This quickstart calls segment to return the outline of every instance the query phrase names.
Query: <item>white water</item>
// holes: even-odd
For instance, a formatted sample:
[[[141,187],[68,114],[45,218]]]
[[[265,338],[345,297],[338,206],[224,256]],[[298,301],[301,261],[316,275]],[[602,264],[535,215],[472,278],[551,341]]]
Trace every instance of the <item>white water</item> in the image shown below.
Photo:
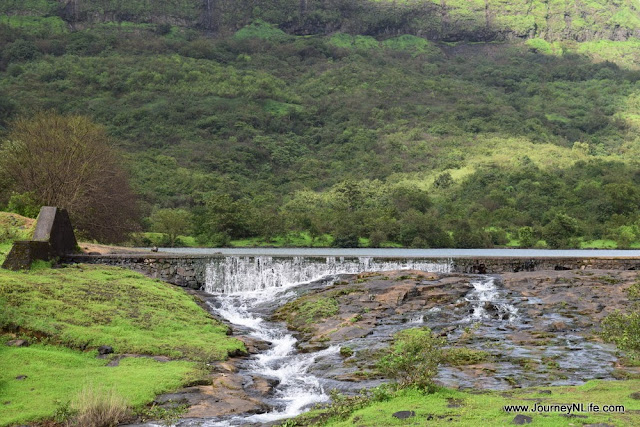
[[[482,279],[472,281],[471,285],[475,288],[464,297],[472,306],[473,310],[471,314],[466,320],[469,321],[476,321],[494,319],[515,322],[518,318],[518,309],[511,304],[505,297],[505,291],[497,288],[494,277],[487,277]]]
[[[365,257],[347,260],[343,258],[328,257],[324,259],[299,257],[292,259],[265,257],[227,257],[223,260],[212,262],[207,268],[206,292],[218,295],[215,306],[210,304],[211,310],[234,324],[248,329],[250,336],[272,343],[271,349],[252,358],[247,369],[248,373],[278,380],[273,399],[275,410],[267,413],[233,418],[229,420],[204,422],[203,426],[215,426],[238,425],[254,422],[268,422],[296,416],[314,404],[328,401],[329,397],[318,377],[309,372],[309,368],[318,360],[338,352],[337,345],[315,353],[300,354],[295,350],[296,339],[287,331],[263,319],[255,312],[255,308],[261,304],[272,302],[284,303],[292,296],[289,292],[292,287],[327,276],[345,273],[357,273],[367,271],[380,271],[400,269],[415,269],[434,272],[448,272],[451,265],[406,261],[375,262]]]
[[[213,260],[207,267],[207,272],[205,290],[210,293],[242,293],[264,289],[289,287],[301,283],[306,283],[331,275],[407,269],[411,269],[434,272],[451,272],[451,263],[435,263],[409,259],[403,260],[394,260],[374,259],[370,257],[354,257],[350,258],[329,256],[323,257],[305,257],[301,256],[293,257],[249,256],[228,256],[217,260]]]

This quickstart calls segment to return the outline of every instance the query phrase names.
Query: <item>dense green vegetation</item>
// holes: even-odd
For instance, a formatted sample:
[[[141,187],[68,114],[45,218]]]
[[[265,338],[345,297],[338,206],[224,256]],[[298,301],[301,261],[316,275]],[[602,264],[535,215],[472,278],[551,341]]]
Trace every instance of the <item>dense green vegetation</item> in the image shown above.
[[[499,37],[472,37],[483,2],[447,2],[448,25],[435,24],[414,13],[415,6],[441,8],[440,2],[305,2],[304,20],[297,18],[302,1],[272,1],[249,11],[237,2],[211,1],[212,7],[224,11],[216,28],[202,19],[205,2],[183,0],[179,2],[72,2],[62,11],[51,1],[14,2],[3,9],[6,20],[0,20],[0,125],[8,129],[12,118],[49,108],[65,114],[85,114],[104,126],[125,153],[133,185],[141,198],[145,229],[166,234],[162,243],[181,244],[178,234],[189,234],[201,245],[229,245],[233,242],[283,245],[309,235],[308,245],[357,246],[365,239],[370,246],[473,247],[504,245],[564,247],[605,240],[619,247],[638,245],[638,148],[640,71],[635,69],[639,57],[638,40],[628,36],[637,28],[638,13],[633,2],[532,2],[528,10],[518,1],[488,1],[499,29],[508,27],[529,37],[526,42],[470,43],[474,40],[507,40]],[[13,204],[13,210],[23,214],[32,208],[10,182],[0,182],[0,204]],[[367,30],[369,11],[376,9],[389,31]],[[568,21],[582,35],[568,41],[559,37]],[[409,34],[420,25],[436,25],[426,39]],[[333,32],[328,16],[340,16],[342,32]],[[556,8],[567,11],[562,24],[541,17],[556,16]],[[78,28],[43,23],[56,18]],[[202,28],[218,31],[218,38],[209,38]],[[444,43],[454,31],[456,43]],[[174,211],[172,230],[166,227]]]

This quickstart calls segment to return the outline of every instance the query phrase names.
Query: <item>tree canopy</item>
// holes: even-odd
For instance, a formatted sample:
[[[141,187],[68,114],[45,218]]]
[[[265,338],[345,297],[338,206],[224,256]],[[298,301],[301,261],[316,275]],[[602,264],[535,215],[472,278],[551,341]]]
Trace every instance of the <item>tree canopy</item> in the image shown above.
[[[86,117],[74,115],[64,116],[51,111],[37,113],[30,117],[20,117],[10,123],[8,135],[2,145],[0,159],[0,169],[15,196],[28,194],[33,203],[40,205],[57,206],[68,210],[74,225],[84,236],[107,242],[121,241],[130,231],[135,230],[138,217],[136,198],[128,183],[127,175],[120,165],[121,159],[111,144],[104,129]]]

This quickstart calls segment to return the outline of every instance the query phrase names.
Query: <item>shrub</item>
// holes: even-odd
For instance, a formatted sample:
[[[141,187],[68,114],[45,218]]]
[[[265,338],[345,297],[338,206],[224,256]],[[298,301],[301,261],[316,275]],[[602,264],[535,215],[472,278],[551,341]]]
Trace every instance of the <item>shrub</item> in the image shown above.
[[[347,358],[352,356],[354,353],[353,349],[352,348],[347,346],[344,346],[340,348],[340,355]]]
[[[78,395],[72,405],[77,414],[72,421],[72,425],[76,425],[84,427],[110,427],[115,426],[127,416],[127,406],[123,398],[116,393],[113,389],[106,390],[93,387],[85,387]]]
[[[527,248],[532,247],[537,243],[533,228],[529,226],[525,226],[518,229],[519,246]]]
[[[444,338],[437,338],[428,327],[404,330],[396,334],[392,345],[386,354],[378,361],[378,368],[381,373],[395,380],[400,387],[408,387],[413,386],[428,391],[434,388],[433,379],[437,373],[438,366],[443,359],[442,347],[445,342]]]
[[[381,247],[382,243],[387,240],[387,236],[384,232],[379,230],[375,230],[370,234],[369,239],[369,245],[367,246],[375,248]]]
[[[41,55],[36,46],[32,41],[20,39],[11,44],[6,48],[4,56],[9,62],[14,61],[26,61],[38,58]]]
[[[633,302],[630,312],[626,313],[617,311],[607,316],[602,322],[602,330],[601,335],[605,341],[614,343],[621,349],[628,352],[629,358],[633,360],[640,360],[640,304],[637,300],[640,295],[640,281],[631,286],[627,291],[628,296]]]
[[[7,211],[19,214],[20,215],[31,218],[35,218],[38,216],[40,209],[40,205],[37,201],[34,192],[26,192],[24,193],[13,193],[10,198],[7,205]]]

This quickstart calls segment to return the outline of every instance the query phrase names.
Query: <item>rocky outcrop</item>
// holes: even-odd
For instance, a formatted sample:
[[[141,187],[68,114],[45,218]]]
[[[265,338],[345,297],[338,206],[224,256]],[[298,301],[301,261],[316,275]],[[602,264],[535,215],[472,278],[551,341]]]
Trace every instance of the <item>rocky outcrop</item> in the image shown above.
[[[382,380],[375,365],[395,333],[403,329],[428,326],[438,335],[446,338],[452,355],[442,368],[438,380],[448,386],[501,389],[537,385],[575,384],[590,378],[614,378],[619,375],[638,376],[640,369],[619,365],[614,345],[603,344],[598,332],[601,320],[614,311],[628,309],[629,302],[624,291],[639,278],[637,271],[587,270],[547,270],[487,276],[406,271],[353,275],[330,287],[310,292],[280,308],[274,317],[287,322],[288,327],[297,331],[301,351],[314,351],[331,345],[341,347],[340,355],[329,363],[315,368],[314,374],[353,385],[353,389],[373,386]]]
[[[450,41],[491,41],[539,37],[549,40],[572,40],[581,41],[602,39],[623,40],[640,35],[638,4],[630,0],[618,2],[584,2],[576,0],[557,2],[534,2],[522,0],[447,1],[429,0],[410,2],[334,0],[317,1],[305,0],[278,0],[262,1],[257,8],[253,0],[188,0],[143,2],[139,0],[90,2],[74,0],[60,0],[60,15],[72,25],[80,27],[93,22],[126,21],[186,26],[222,33],[232,32],[256,19],[266,20],[293,34],[326,34],[339,31],[383,37],[402,34],[413,34],[433,40]]]
[[[221,417],[231,415],[262,413],[266,412],[271,408],[260,399],[270,394],[275,383],[269,379],[255,376],[249,377],[239,374],[236,366],[237,360],[233,359],[227,362],[218,363],[213,368],[213,372],[207,379],[208,384],[193,385],[176,392],[157,396],[153,405],[168,409],[182,405],[188,406],[187,412],[181,416],[185,418],[198,419]]]
[[[300,333],[300,342],[299,346],[302,351],[314,351],[335,344],[342,344],[352,339],[363,338],[371,334],[374,329],[384,323],[386,319],[393,317],[404,317],[406,322],[411,321],[411,313],[430,309],[443,305],[454,304],[469,291],[469,285],[461,276],[403,270],[383,273],[363,273],[315,293],[304,296],[293,302],[285,305],[276,311],[274,319],[286,321],[289,328]],[[322,311],[321,306],[335,305],[335,311]]]

